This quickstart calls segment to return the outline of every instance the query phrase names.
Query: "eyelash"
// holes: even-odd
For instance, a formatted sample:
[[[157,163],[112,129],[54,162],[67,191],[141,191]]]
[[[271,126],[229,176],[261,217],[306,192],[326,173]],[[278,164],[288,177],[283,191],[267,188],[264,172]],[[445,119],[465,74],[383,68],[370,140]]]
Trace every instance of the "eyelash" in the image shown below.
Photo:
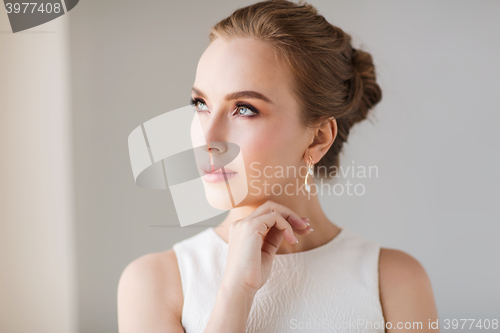
[[[249,116],[241,115],[241,117],[251,118],[256,116],[259,115],[259,111],[254,107],[253,106],[246,103],[241,102],[237,102],[236,105],[236,109],[243,107],[247,108],[255,114]],[[190,101],[190,105],[197,107],[196,106],[196,105],[198,102],[206,105],[206,104],[202,99],[198,98],[191,98]],[[196,108],[197,112],[201,111],[203,110],[199,110]]]

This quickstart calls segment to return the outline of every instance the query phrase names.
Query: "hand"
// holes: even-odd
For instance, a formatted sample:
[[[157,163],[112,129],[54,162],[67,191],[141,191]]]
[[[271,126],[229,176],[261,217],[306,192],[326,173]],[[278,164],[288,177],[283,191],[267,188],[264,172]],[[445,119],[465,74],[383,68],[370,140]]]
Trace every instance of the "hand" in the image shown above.
[[[289,208],[270,200],[260,206],[245,218],[231,223],[229,230],[228,255],[223,280],[223,285],[245,291],[254,295],[265,283],[269,278],[274,257],[284,237],[290,244],[296,244],[295,232],[302,235],[310,233],[307,223]]]

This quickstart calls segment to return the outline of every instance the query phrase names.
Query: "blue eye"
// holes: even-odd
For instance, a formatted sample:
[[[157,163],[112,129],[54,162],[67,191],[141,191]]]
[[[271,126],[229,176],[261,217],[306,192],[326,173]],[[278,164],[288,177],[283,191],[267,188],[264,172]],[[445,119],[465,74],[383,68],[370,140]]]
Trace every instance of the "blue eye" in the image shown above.
[[[258,114],[258,112],[254,109],[250,107],[243,104],[239,104],[238,106],[237,104],[237,114],[248,117],[252,117]],[[246,112],[245,110],[246,108]]]
[[[190,105],[194,106],[196,108],[196,112],[197,111],[201,110],[199,106],[201,104],[205,105],[206,106],[204,102],[200,99],[196,98],[196,99],[191,98],[190,101]]]
[[[260,114],[258,110],[254,107],[251,105],[244,102],[240,102],[236,103],[236,114],[243,117],[248,118],[255,117],[259,115]]]
[[[240,116],[249,118],[252,117],[259,115],[259,111],[252,106],[248,104],[241,102],[240,102],[236,104],[236,106],[235,113]],[[207,111],[209,111],[206,109],[202,109],[200,105],[205,106],[206,108],[206,104],[202,99],[196,98],[191,98],[190,101],[190,105],[194,106],[196,112]]]

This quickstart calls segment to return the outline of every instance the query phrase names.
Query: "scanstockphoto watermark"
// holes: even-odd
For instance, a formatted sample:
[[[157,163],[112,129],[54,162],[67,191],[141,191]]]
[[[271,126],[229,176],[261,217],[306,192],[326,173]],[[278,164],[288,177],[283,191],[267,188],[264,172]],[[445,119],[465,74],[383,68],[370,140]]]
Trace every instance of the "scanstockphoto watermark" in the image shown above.
[[[260,195],[264,192],[265,195],[287,195],[291,196],[300,194],[307,195],[311,194],[334,195],[363,196],[366,192],[366,185],[362,182],[368,178],[379,178],[379,171],[377,166],[369,165],[371,166],[355,165],[353,160],[352,165],[336,167],[336,166],[327,167],[322,165],[315,170],[315,176],[322,175],[324,176],[315,180],[310,193],[306,191],[304,180],[308,173],[308,168],[304,166],[298,168],[294,166],[262,166],[260,162],[255,162],[251,163],[250,167],[253,172],[249,174],[251,179],[249,186],[253,195]],[[345,179],[344,183],[338,183],[332,184],[331,180],[340,177]],[[279,182],[279,178],[294,179],[294,181],[283,184]],[[274,180],[268,183],[269,178]]]
[[[292,330],[310,330],[314,331],[323,330],[354,330],[358,331],[389,329],[398,329],[400,330],[405,329],[420,330],[425,329],[430,330],[435,329],[439,329],[439,325],[438,320],[434,321],[429,321],[426,323],[418,321],[419,322],[389,322],[381,321],[381,322],[366,320],[362,318],[350,321],[345,321],[326,319],[322,320],[304,321],[293,319],[289,320],[289,328]]]

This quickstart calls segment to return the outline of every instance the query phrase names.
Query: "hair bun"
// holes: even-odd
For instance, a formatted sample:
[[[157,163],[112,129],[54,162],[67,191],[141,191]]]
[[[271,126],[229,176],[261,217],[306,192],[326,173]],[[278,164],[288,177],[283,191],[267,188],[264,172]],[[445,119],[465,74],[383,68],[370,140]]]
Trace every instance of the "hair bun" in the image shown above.
[[[371,54],[362,50],[352,48],[352,61],[355,73],[353,79],[353,86],[355,90],[354,96],[355,95],[360,93],[358,105],[355,111],[349,121],[350,126],[351,126],[367,118],[368,112],[371,109],[382,99],[382,92],[380,87],[376,81],[376,77],[375,68]],[[360,89],[356,89],[358,86]]]

